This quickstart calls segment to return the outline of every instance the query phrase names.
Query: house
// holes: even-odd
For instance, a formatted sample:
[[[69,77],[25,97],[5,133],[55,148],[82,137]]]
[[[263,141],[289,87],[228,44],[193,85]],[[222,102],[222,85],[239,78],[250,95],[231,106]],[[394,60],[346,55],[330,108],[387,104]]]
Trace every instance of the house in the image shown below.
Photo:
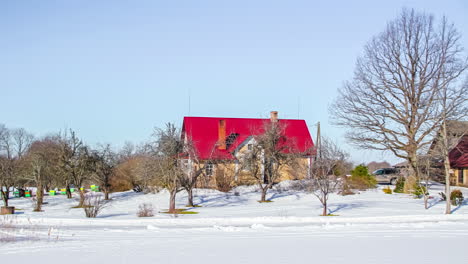
[[[245,184],[252,183],[253,179],[250,177],[248,169],[241,168],[240,159],[241,154],[252,149],[256,142],[255,138],[265,132],[265,125],[269,122],[277,122],[284,128],[282,133],[287,140],[284,144],[288,145],[287,151],[294,153],[299,154],[299,163],[304,165],[305,168],[309,169],[312,159],[312,149],[314,145],[305,120],[285,119],[278,119],[278,112],[271,112],[271,119],[239,118],[209,117],[184,117],[182,129],[182,136],[186,144],[191,144],[193,151],[185,161],[188,169],[199,166],[203,166],[205,179],[201,181],[207,187],[216,187],[220,181],[226,181],[233,184]],[[286,168],[281,171],[280,180],[297,179],[305,177],[305,173],[301,172],[296,168]],[[261,172],[264,173],[263,167]]]
[[[453,147],[449,153],[450,166],[452,175],[451,182],[455,185],[459,185],[468,186],[468,121],[458,121],[456,125],[454,124],[447,127],[452,127],[456,126],[456,131],[455,138],[457,141],[453,143]]]
[[[468,121],[457,121],[451,120],[446,123],[449,150],[448,154],[449,158],[451,179],[450,180],[452,185],[461,185],[468,186]],[[438,148],[438,139],[433,141],[433,142],[430,148],[430,152],[432,151],[441,152]],[[438,161],[442,164],[443,161]]]

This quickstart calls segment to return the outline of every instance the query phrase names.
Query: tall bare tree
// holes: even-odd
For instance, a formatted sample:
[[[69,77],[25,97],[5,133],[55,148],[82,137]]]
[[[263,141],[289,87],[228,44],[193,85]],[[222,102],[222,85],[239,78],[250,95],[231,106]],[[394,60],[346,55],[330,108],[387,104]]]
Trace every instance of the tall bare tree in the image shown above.
[[[111,187],[111,179],[115,172],[118,164],[117,156],[112,150],[110,144],[107,144],[100,147],[101,148],[92,152],[91,159],[93,172],[91,178],[98,183],[101,189],[104,193],[104,199],[109,201],[109,195]]]
[[[34,141],[25,156],[25,161],[27,164],[27,173],[25,177],[29,184],[36,187],[36,204],[34,210],[37,212],[42,211],[42,206],[44,198],[44,189],[47,190],[60,172],[59,161],[60,147],[55,137],[46,137],[39,140]]]
[[[24,166],[23,158],[32,143],[33,137],[32,135],[22,128],[18,129],[9,129],[0,123],[0,192],[5,206],[8,206],[9,196],[11,189],[19,182]]]
[[[193,191],[199,180],[201,176],[206,176],[206,168],[209,164],[222,163],[222,160],[215,160],[214,153],[215,153],[216,145],[213,146],[211,153],[209,157],[202,160],[194,143],[190,137],[186,137],[188,138],[184,138],[184,145],[183,158],[180,162],[184,163],[182,167],[185,176],[181,178],[181,186],[186,190],[187,194],[188,202],[187,206],[191,207],[195,206],[194,201],[194,195]]]
[[[285,167],[293,165],[297,160],[298,156],[293,149],[294,145],[290,138],[286,137],[284,132],[285,128],[280,121],[273,121],[264,124],[264,132],[259,135],[252,136],[255,142],[250,150],[248,150],[240,155],[239,160],[241,164],[241,167],[248,170],[257,183],[261,191],[261,197],[260,202],[266,202],[266,196],[268,189],[271,189],[274,183],[278,181],[281,176],[281,172]]]
[[[176,213],[175,200],[176,202],[176,194],[182,190],[181,181],[184,177],[184,172],[181,166],[180,158],[183,151],[183,141],[181,137],[180,130],[176,128],[174,124],[168,123],[164,129],[160,128],[156,128],[153,136],[155,137],[154,148],[153,152],[155,157],[155,164],[156,182],[160,185],[168,190],[170,194],[169,208],[168,213]]]
[[[458,101],[456,95],[460,93],[454,85],[467,67],[467,58],[463,56],[459,32],[444,17],[437,25],[433,16],[411,10],[403,10],[398,18],[388,23],[385,30],[373,38],[364,48],[364,54],[358,58],[353,80],[346,82],[340,91],[338,97],[329,110],[336,124],[349,129],[346,136],[350,141],[361,148],[388,151],[408,161],[411,178],[407,183],[414,184],[417,179],[418,152],[430,143],[430,139],[446,118],[450,119]],[[442,104],[441,91],[449,86],[454,89],[453,97],[447,97],[446,108]]]
[[[76,207],[83,207],[85,200],[85,195],[84,190],[81,190],[85,181],[88,179],[91,173],[91,161],[88,147],[78,138],[73,130],[70,130],[70,134],[65,133],[61,139],[61,158],[60,156],[61,165],[64,177],[64,181],[68,198],[72,197],[70,189],[70,185],[73,184],[78,190],[80,197],[79,203]]]
[[[324,216],[328,215],[328,200],[330,194],[336,192],[340,182],[340,176],[344,175],[338,175],[340,170],[335,169],[342,164],[346,163],[346,161],[348,154],[342,150],[333,142],[329,139],[322,137],[320,147],[317,151],[320,152],[313,164],[311,171],[311,179],[305,181],[306,186],[308,191],[312,192],[319,200],[323,207],[322,215]]]

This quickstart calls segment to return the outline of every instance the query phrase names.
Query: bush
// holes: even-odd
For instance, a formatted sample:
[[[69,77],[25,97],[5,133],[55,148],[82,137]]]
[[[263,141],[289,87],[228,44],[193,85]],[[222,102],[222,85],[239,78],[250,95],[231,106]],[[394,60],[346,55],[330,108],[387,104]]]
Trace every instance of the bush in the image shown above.
[[[370,188],[375,188],[377,183],[376,179],[373,175],[369,174],[368,169],[366,166],[362,165],[357,165],[355,169],[351,171],[351,177],[348,178],[348,183],[352,189],[356,189],[363,190]]]
[[[392,194],[392,191],[388,185],[387,187],[383,189],[383,192],[387,194]]]
[[[102,195],[98,194],[90,194],[85,197],[84,205],[83,208],[85,212],[86,217],[91,218],[96,218],[101,211],[107,206],[107,201],[103,199]]]
[[[453,190],[450,195],[451,204],[455,206],[461,205],[464,199],[463,194],[460,190],[456,189],[457,190]]]
[[[234,187],[234,186],[229,178],[223,169],[217,169],[215,172],[215,176],[216,186],[217,190],[218,190],[222,192],[227,192],[231,191]]]
[[[403,177],[399,177],[397,181],[395,187],[393,191],[396,193],[402,193],[404,192],[405,178]]]
[[[353,195],[355,194],[352,189],[352,185],[350,179],[349,179],[345,177],[342,182],[341,189],[339,193],[343,196],[349,195]]]
[[[139,209],[137,213],[137,216],[140,217],[150,217],[154,216],[154,210],[152,205],[150,204],[144,203],[139,205]]]
[[[415,185],[414,189],[413,194],[415,198],[421,198],[424,194],[428,195],[428,193],[426,187],[418,185]]]

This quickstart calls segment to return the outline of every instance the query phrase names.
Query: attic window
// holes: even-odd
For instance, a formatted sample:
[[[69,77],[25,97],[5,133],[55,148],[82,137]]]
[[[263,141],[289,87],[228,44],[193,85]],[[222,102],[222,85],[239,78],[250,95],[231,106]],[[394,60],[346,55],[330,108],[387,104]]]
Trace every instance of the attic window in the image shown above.
[[[236,139],[239,135],[238,133],[231,133],[226,139],[226,147],[228,148],[234,143]]]

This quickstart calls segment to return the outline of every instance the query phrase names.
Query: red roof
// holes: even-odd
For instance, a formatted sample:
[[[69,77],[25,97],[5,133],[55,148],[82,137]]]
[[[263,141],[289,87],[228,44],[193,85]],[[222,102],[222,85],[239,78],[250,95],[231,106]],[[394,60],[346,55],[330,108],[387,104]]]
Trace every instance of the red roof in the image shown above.
[[[468,135],[466,135],[462,137],[462,138],[458,143],[456,147],[451,150],[449,154],[449,158],[451,165],[451,167],[458,168],[467,168],[468,166]]]
[[[201,160],[214,159],[234,159],[232,152],[249,137],[261,135],[264,131],[265,124],[271,120],[268,119],[232,118],[214,117],[184,117],[182,132],[186,136],[191,139]],[[297,153],[305,153],[314,146],[312,139],[307,126],[305,120],[285,119],[278,119],[279,124],[284,127],[284,135],[287,139],[288,145],[292,152]],[[228,145],[226,150],[216,148],[218,140],[218,132],[220,120],[225,120],[226,137],[232,136],[233,140],[232,144]]]

